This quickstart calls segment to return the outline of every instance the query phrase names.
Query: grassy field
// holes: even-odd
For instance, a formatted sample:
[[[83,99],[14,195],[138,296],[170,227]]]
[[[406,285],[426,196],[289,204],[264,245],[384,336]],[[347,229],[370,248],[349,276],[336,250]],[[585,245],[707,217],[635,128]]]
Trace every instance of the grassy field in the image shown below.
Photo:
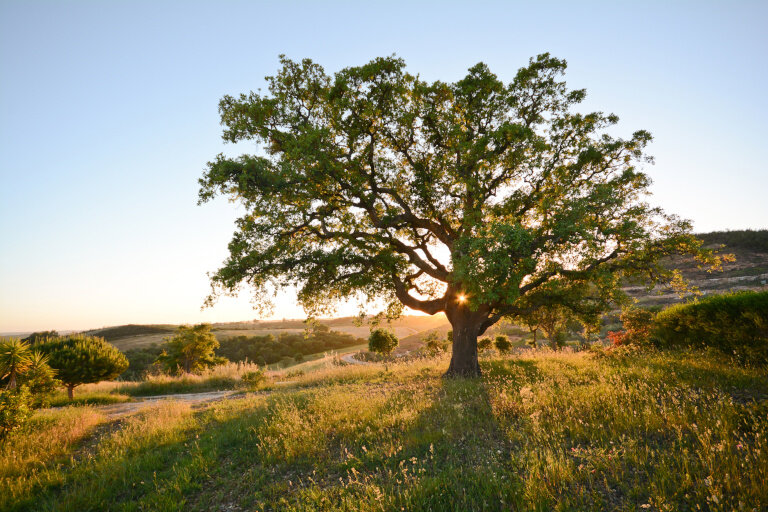
[[[197,408],[171,400],[111,423],[93,406],[67,407],[38,413],[30,425],[0,445],[0,510],[289,510],[293,511],[594,510],[767,510],[768,502],[768,371],[738,367],[720,356],[698,352],[653,353],[644,355],[602,356],[589,353],[532,352],[517,356],[483,358],[483,378],[451,382],[440,378],[447,360],[421,360],[391,365],[386,373],[379,365],[328,367],[293,376],[290,383]]]

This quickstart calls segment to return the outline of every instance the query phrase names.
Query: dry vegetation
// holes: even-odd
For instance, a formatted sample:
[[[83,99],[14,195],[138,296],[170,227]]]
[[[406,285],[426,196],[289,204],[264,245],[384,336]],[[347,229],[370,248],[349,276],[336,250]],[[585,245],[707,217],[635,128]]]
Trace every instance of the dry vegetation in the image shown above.
[[[65,408],[39,413],[34,422],[4,445],[0,455],[0,509],[17,510],[640,510],[765,510],[768,505],[768,417],[768,371],[737,366],[719,354],[699,352],[658,352],[616,355],[536,352],[517,356],[483,358],[483,379],[447,381],[440,377],[446,360],[417,360],[394,365],[340,366],[329,364],[313,371],[274,374],[274,380],[290,381],[197,409],[170,401],[110,424],[91,406]]]

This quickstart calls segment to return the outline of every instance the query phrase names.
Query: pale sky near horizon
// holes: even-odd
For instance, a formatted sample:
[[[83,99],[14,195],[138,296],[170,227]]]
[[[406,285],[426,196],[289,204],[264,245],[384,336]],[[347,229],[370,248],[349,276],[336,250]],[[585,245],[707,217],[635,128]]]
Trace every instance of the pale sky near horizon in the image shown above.
[[[695,231],[768,228],[768,169],[764,160],[768,106],[768,2],[510,2],[381,2],[1,1],[0,9],[0,332],[81,329],[128,323],[172,323],[255,319],[248,297],[222,300],[214,309],[199,311],[209,287],[206,275],[223,261],[237,211],[225,198],[197,207],[197,182],[207,161],[228,148],[221,142],[217,105],[223,94],[237,94],[264,87],[263,77],[277,71],[279,53],[297,60],[309,56],[331,72],[394,52],[405,59],[410,70],[429,80],[456,81],[477,61],[484,61],[506,82],[533,55],[547,51],[569,62],[566,78],[571,87],[588,89],[588,99],[582,109],[615,112],[621,119],[618,135],[646,128],[656,137],[649,149],[657,164],[646,169],[654,181],[652,202],[693,221]],[[274,317],[302,317],[290,290],[280,296]]]

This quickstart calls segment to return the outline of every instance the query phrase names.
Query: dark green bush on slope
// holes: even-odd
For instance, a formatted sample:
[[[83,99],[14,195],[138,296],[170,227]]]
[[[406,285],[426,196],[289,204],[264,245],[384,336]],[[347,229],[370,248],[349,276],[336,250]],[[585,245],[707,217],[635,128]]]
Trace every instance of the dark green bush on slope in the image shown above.
[[[768,292],[739,292],[735,293],[709,296],[692,303],[673,306],[659,313],[656,317],[653,338],[658,345],[671,347],[678,346],[707,346],[716,348],[728,354],[734,354],[744,360],[764,364],[768,363]]]

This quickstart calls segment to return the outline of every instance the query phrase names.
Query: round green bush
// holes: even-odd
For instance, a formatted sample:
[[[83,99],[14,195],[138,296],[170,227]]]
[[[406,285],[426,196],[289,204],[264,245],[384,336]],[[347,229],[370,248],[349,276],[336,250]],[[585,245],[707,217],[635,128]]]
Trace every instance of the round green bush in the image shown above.
[[[664,347],[701,346],[712,347],[728,354],[732,354],[743,360],[759,364],[768,364],[768,292],[737,292],[735,293],[708,296],[691,303],[676,305],[658,313],[655,320],[652,338],[657,345]]]

